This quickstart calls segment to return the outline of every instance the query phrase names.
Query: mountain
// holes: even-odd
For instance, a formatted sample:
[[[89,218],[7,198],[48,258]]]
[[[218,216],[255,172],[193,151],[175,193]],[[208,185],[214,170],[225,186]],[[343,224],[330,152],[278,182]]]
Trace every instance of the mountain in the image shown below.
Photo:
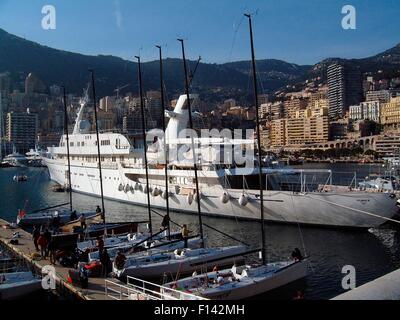
[[[31,72],[35,73],[48,86],[55,84],[65,84],[69,92],[80,93],[88,81],[88,69],[94,69],[96,73],[98,96],[111,95],[117,87],[127,84],[132,84],[125,91],[137,92],[137,64],[117,57],[101,55],[97,56],[84,55],[55,49],[32,42],[10,34],[0,28],[0,72],[8,71],[21,83],[25,76]],[[251,87],[249,91],[250,60],[223,64],[213,64],[201,63],[198,67],[193,83],[196,91],[206,94],[211,92],[215,95],[230,97],[235,96],[243,96],[243,93],[251,94]],[[300,66],[277,60],[260,60],[258,64],[263,87],[266,92],[271,92],[304,74],[310,68],[306,66]],[[167,89],[170,94],[182,93],[184,88],[182,60],[178,59],[166,59],[164,63],[165,80]],[[143,81],[146,90],[159,89],[159,65],[158,61],[143,63]],[[195,69],[197,62],[191,60],[188,65],[191,70]]]
[[[362,73],[367,73],[374,74],[379,77],[384,78],[392,77],[400,75],[400,43],[394,47],[382,53],[370,57],[359,59],[352,59],[330,58],[326,59],[315,65],[311,68],[307,75],[303,76],[303,79],[310,79],[314,77],[321,76],[324,80],[326,77],[326,72],[329,65],[333,63],[350,64],[355,67],[359,67]]]

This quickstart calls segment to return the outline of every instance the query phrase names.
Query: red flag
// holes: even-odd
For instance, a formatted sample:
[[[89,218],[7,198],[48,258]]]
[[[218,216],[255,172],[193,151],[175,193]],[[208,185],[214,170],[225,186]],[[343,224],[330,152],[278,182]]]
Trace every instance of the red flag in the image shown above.
[[[21,219],[25,217],[26,216],[26,212],[23,210],[19,210],[19,214],[18,214]]]

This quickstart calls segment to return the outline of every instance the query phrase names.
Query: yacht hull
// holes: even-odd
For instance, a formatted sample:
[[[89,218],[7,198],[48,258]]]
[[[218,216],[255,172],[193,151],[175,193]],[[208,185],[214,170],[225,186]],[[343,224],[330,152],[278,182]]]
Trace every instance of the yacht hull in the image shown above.
[[[386,222],[386,218],[391,218],[397,213],[396,199],[388,193],[359,191],[337,192],[314,192],[302,194],[288,191],[265,191],[265,220],[271,222],[345,228],[370,228],[377,227]],[[259,194],[258,190],[245,190],[249,200],[246,206],[239,204],[239,200],[243,193],[242,190],[224,189],[219,185],[203,185],[201,189],[202,198],[201,203],[202,214],[219,217],[252,220],[259,220],[260,205]],[[117,169],[103,168],[104,190],[104,196],[108,199],[147,207],[147,194],[139,190],[121,190],[120,186],[128,184],[132,186],[136,183],[127,178],[129,171],[121,168]],[[100,184],[97,167],[71,166],[72,191],[100,197]],[[190,201],[187,194],[176,193],[170,190],[170,209],[177,212],[193,214],[197,214],[197,204],[195,200]],[[64,162],[51,159],[45,159],[52,180],[63,186],[66,182],[66,166]],[[166,202],[161,195],[151,197],[151,207],[162,209],[166,207]],[[229,196],[229,201],[225,204],[221,197],[225,191]]]

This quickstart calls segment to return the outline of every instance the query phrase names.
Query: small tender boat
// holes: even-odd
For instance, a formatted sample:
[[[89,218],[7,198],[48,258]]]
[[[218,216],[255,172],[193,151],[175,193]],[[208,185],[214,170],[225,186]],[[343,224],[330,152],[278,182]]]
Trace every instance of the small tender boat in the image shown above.
[[[23,211],[18,214],[17,218],[17,222],[18,226],[25,226],[44,225],[50,223],[55,216],[56,212],[45,211],[40,213],[30,214],[25,214]],[[60,223],[65,224],[70,222],[71,213],[68,209],[64,211],[58,211],[58,215],[60,219]],[[84,213],[85,218],[88,219],[98,216],[98,213],[94,212]],[[77,213],[78,217],[82,214]]]
[[[182,279],[178,281],[165,284],[164,287],[176,290],[181,290],[204,298],[216,300],[238,300],[256,296],[278,288],[300,279],[307,277],[307,263],[304,259],[303,261],[280,262],[257,266],[246,266],[238,272],[239,268],[235,266],[231,269],[223,270],[219,272],[214,272],[201,275],[195,275],[189,278]],[[164,294],[173,295],[173,292],[163,288]]]
[[[14,273],[10,273],[0,274],[0,300],[9,300],[18,298],[37,291],[42,290],[41,279],[37,278],[30,272],[16,272]]]
[[[230,247],[225,247],[177,250],[174,252],[163,252],[161,253],[137,255],[128,257],[123,270],[119,270],[114,263],[113,270],[117,277],[133,276],[139,278],[156,278],[166,274],[170,275],[183,274],[187,274],[207,268],[212,268],[217,265],[222,266],[231,265],[244,260],[242,255],[246,253],[247,247],[243,246],[234,246]]]
[[[52,188],[52,191],[56,193],[63,193],[68,189],[63,186],[59,185],[54,185]]]
[[[26,182],[28,179],[29,178],[25,175],[15,175],[13,178],[14,181],[17,182]]]

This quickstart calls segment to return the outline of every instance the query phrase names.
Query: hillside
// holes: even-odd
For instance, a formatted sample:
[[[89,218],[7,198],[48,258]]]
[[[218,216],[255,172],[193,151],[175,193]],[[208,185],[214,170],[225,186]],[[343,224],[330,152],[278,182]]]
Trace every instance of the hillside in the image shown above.
[[[71,92],[80,93],[88,79],[88,68],[95,69],[97,77],[99,95],[112,94],[115,88],[130,82],[131,86],[126,91],[137,91],[137,67],[136,63],[111,56],[90,56],[53,49],[21,38],[10,34],[0,28],[0,72],[7,71],[11,72],[19,82],[30,72],[37,74],[48,86],[52,84],[65,84]],[[250,67],[250,62],[243,61],[226,64],[200,64],[193,84],[198,92],[205,93],[217,90],[228,95],[247,90]],[[258,62],[265,91],[271,92],[279,88],[289,80],[293,80],[302,75],[309,68],[291,64],[277,60],[263,60]],[[171,94],[183,91],[183,76],[182,61],[178,59],[165,59],[165,77],[167,89]],[[143,78],[146,89],[158,89],[159,83],[159,68],[158,61],[143,63]],[[194,70],[196,62],[192,60],[188,65]]]

